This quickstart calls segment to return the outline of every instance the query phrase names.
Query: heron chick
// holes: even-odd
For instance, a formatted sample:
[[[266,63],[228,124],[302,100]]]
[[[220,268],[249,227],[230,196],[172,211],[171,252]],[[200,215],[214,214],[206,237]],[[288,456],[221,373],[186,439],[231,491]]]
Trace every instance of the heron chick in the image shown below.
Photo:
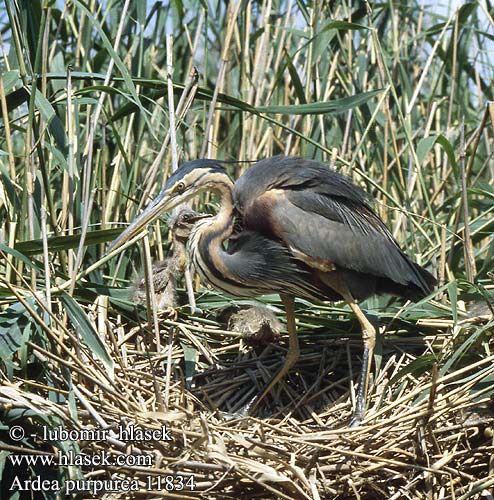
[[[240,307],[235,305],[231,305],[219,311],[217,315],[218,320],[226,324],[229,330],[238,332],[242,334],[242,338],[250,345],[265,345],[277,341],[283,328],[281,323],[272,310],[264,306],[252,306]]]
[[[177,290],[177,282],[183,274],[185,270],[187,262],[186,251],[186,243],[192,229],[197,222],[208,215],[200,214],[187,207],[179,210],[177,214],[171,219],[169,225],[173,247],[172,254],[164,260],[153,263],[152,268],[152,278],[156,301],[156,308],[161,311],[173,309],[178,305]],[[144,276],[140,275],[136,280],[131,290],[131,300],[138,304],[146,304],[146,284]]]
[[[364,347],[361,378],[353,421],[357,425],[363,418],[377,331],[356,302],[376,294],[387,293],[413,300],[420,300],[431,292],[437,281],[430,273],[414,262],[404,253],[384,223],[374,211],[367,195],[348,178],[318,162],[298,157],[286,157],[281,155],[255,162],[234,184],[218,160],[200,159],[185,163],[171,175],[160,194],[112,244],[110,249],[117,249],[163,213],[204,191],[216,192],[221,202],[217,216],[197,223],[192,230],[188,245],[196,269],[204,280],[227,294],[239,297],[254,297],[265,294],[278,293],[285,307],[289,342],[285,363],[256,400],[255,407],[298,360],[300,353],[295,321],[295,297],[318,301],[346,301],[361,324]],[[231,242],[231,236],[239,221],[242,228]],[[224,244],[230,239],[227,249]]]

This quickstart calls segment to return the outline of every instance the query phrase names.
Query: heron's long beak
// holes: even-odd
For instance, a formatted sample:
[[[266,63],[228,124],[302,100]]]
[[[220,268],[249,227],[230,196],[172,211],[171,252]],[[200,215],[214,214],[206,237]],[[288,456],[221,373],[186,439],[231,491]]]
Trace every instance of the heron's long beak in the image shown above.
[[[162,191],[140,215],[108,246],[107,253],[108,253],[121,247],[128,241],[143,231],[149,224],[155,220],[162,214],[169,211],[182,201],[164,191]]]

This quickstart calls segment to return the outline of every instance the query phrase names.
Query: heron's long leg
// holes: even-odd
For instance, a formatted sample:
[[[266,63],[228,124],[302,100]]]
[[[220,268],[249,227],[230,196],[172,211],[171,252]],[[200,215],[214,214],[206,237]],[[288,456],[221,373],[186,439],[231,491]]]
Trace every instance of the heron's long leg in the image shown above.
[[[289,371],[295,364],[299,358],[300,354],[299,344],[296,329],[294,303],[293,297],[282,294],[279,294],[286,312],[287,324],[287,328],[289,336],[289,346],[287,355],[284,364],[278,372],[273,377],[261,393],[252,400],[248,405],[246,409],[249,412],[258,405],[259,402],[263,400],[266,395],[270,393],[273,388]]]
[[[368,388],[371,368],[376,339],[376,330],[351,296],[345,298],[348,302],[352,310],[355,314],[361,326],[363,339],[364,348],[362,364],[361,380],[357,396],[356,407],[352,420],[351,425],[358,425],[362,419],[365,413],[365,404]]]
[[[354,426],[359,424],[365,413],[365,405],[369,383],[370,373],[376,340],[376,330],[357,304],[347,285],[338,272],[328,273],[321,276],[322,280],[341,295],[344,300],[348,303],[356,316],[361,326],[363,339],[364,348],[361,375],[361,379],[357,396],[356,407],[350,426]]]

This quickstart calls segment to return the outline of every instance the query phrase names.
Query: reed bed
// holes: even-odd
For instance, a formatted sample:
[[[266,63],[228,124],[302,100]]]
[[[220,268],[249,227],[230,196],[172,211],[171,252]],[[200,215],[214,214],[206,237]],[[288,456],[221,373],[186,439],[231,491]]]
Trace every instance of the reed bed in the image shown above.
[[[494,255],[493,66],[494,15],[489,2],[470,2],[451,8],[414,2],[399,3],[274,1],[246,2],[54,2],[6,0],[0,18],[0,407],[0,488],[3,498],[37,498],[37,493],[10,490],[14,478],[59,480],[61,491],[46,487],[39,498],[63,498],[63,481],[132,481],[137,491],[109,490],[65,493],[76,498],[263,498],[311,499],[348,498],[478,499],[491,497],[494,485],[493,324]],[[360,427],[349,429],[362,355],[361,337],[357,322],[345,304],[296,303],[302,357],[285,381],[248,418],[237,413],[282,363],[287,349],[286,336],[267,345],[250,345],[218,319],[218,310],[233,301],[199,283],[195,293],[200,314],[189,311],[183,289],[176,317],[134,305],[128,294],[134,274],[169,252],[166,218],[154,224],[144,242],[129,244],[121,255],[104,254],[107,246],[156,194],[178,163],[190,159],[254,160],[281,153],[317,159],[349,176],[376,199],[376,208],[406,252],[438,277],[438,290],[416,305],[385,297],[370,298],[362,306],[380,327],[366,418]],[[125,465],[57,465],[61,454],[96,456],[103,452],[128,459]],[[43,439],[44,429],[105,429],[106,439]],[[118,427],[166,430],[170,439],[122,440]],[[12,463],[12,455],[51,456],[57,463]],[[194,208],[214,214],[217,200],[205,193]],[[278,297],[259,298],[284,321]],[[247,166],[239,162],[226,167],[235,179]],[[15,425],[26,431],[18,442],[8,432]]]
[[[16,422],[31,428],[34,437],[29,445],[57,458],[67,447],[47,446],[41,439],[42,427],[74,429],[108,429],[109,439],[72,443],[76,453],[94,456],[104,450],[111,456],[151,457],[145,465],[82,469],[91,480],[131,479],[140,483],[133,498],[232,498],[248,495],[257,498],[479,498],[492,488],[493,425],[492,386],[494,367],[492,354],[461,361],[454,338],[468,342],[492,329],[493,318],[480,316],[451,329],[448,325],[430,335],[407,335],[406,339],[389,330],[382,344],[382,361],[370,391],[368,414],[362,426],[353,429],[347,426],[354,398],[352,383],[356,378],[361,347],[351,334],[316,347],[310,335],[301,335],[303,354],[294,371],[251,417],[235,417],[235,413],[251,394],[246,388],[262,387],[263,379],[283,361],[284,343],[266,348],[246,349],[237,335],[212,325],[207,328],[193,318],[160,321],[163,345],[170,336],[171,342],[163,353],[149,347],[152,330],[145,322],[127,333],[126,324],[116,329],[116,338],[106,346],[116,364],[111,375],[99,362],[76,368],[70,362],[50,372],[55,379],[63,378],[63,368],[70,368],[74,379],[72,391],[76,398],[77,420],[69,403],[53,402],[50,388],[19,377],[16,383],[0,387],[1,408],[19,412]],[[155,440],[124,442],[118,440],[120,426],[150,429],[167,428],[171,441]],[[149,477],[183,477],[186,485],[182,491],[168,490]],[[187,369],[193,351],[196,377],[188,378]],[[115,491],[100,498],[125,498],[129,495]],[[80,346],[67,341],[65,346],[76,353]],[[198,350],[195,332],[203,333]],[[436,361],[431,361],[429,352],[436,352]],[[338,310],[328,316],[338,318]],[[6,447],[13,454],[19,449]],[[40,357],[41,349],[32,346]],[[170,365],[174,374],[167,377]],[[438,367],[451,365],[447,371]]]

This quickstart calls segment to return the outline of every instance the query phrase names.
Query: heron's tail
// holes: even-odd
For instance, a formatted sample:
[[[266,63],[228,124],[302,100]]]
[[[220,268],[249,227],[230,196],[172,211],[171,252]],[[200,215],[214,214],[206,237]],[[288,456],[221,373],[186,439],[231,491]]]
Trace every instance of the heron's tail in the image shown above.
[[[415,269],[420,275],[427,286],[427,288],[424,287],[424,296],[427,295],[436,287],[437,283],[437,279],[428,271],[419,265],[415,263],[413,263]]]
[[[376,285],[376,291],[379,293],[388,293],[394,295],[400,296],[406,299],[414,301],[418,301],[427,296],[434,289],[437,284],[436,278],[428,271],[419,265],[409,260],[414,272],[408,277],[409,279],[408,283],[404,284],[399,284],[387,278],[378,278]]]

